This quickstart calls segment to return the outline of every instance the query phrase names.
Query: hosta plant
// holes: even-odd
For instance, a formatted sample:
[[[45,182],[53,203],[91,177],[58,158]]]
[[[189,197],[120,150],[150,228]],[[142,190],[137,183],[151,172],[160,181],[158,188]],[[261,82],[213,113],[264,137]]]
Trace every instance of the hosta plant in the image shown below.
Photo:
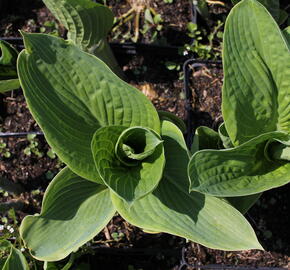
[[[217,133],[202,126],[197,131],[197,135],[193,149],[195,153],[191,158],[188,170],[191,182],[190,189],[205,194],[221,197],[226,197],[234,201],[243,212],[256,200],[261,192],[287,184],[290,180],[290,63],[289,38],[289,29],[281,32],[275,21],[268,12],[257,0],[244,0],[235,6],[228,17],[225,29],[223,54],[224,76],[224,83],[222,93],[222,110],[224,122]]]
[[[46,190],[40,215],[26,216],[21,225],[20,232],[25,244],[36,259],[47,261],[53,261],[62,259],[98,234],[102,229],[117,212],[126,220],[148,232],[165,232],[186,238],[212,248],[227,250],[262,249],[252,228],[240,212],[224,199],[194,191],[190,192],[187,168],[191,155],[186,146],[181,129],[184,124],[170,114],[157,111],[142,93],[113,74],[106,64],[95,56],[87,53],[70,41],[43,34],[29,34],[23,33],[25,48],[20,54],[18,60],[18,72],[27,103],[31,112],[43,131],[48,142],[54,151],[67,166],[55,177]],[[237,6],[232,17],[243,11],[243,5],[251,7],[253,0],[245,0],[242,5]],[[234,48],[236,43],[229,40],[226,32],[227,47]]]

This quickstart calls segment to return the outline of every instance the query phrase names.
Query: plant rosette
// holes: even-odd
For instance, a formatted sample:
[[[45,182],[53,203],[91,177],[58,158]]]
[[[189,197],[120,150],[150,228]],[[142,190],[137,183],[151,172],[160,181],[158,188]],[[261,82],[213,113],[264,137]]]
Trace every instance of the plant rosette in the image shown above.
[[[224,52],[223,56],[225,75],[223,90],[223,114],[226,124],[220,127],[219,133],[200,127],[193,148],[194,156],[188,151],[182,133],[183,123],[171,114],[162,112],[158,113],[149,100],[140,92],[117,77],[104,62],[95,56],[84,51],[74,42],[43,34],[29,34],[23,33],[25,48],[19,55],[17,64],[20,81],[29,109],[42,130],[52,149],[67,166],[53,179],[45,193],[40,215],[27,216],[21,224],[20,233],[25,244],[36,259],[47,261],[61,260],[97,235],[117,212],[130,223],[150,232],[164,232],[183,237],[211,248],[227,250],[262,249],[252,228],[242,214],[257,198],[261,191],[288,183],[289,170],[288,154],[289,128],[289,59],[289,50],[285,38],[265,8],[255,0],[244,0],[232,10],[227,21],[224,36]],[[205,188],[207,181],[226,180],[228,184],[221,185],[214,194]],[[227,181],[228,174],[242,182]],[[228,148],[219,151],[215,148]]]
[[[290,89],[290,76],[289,27],[281,31],[276,22],[264,6],[255,0],[243,0],[234,7],[228,17],[225,25],[223,54],[224,82],[222,92],[222,111],[224,122],[216,132],[205,127],[198,128],[193,147],[193,155],[190,161],[188,169],[190,180],[190,190],[213,196],[225,197],[244,213],[259,197],[261,192],[287,184],[290,180]]]
[[[27,103],[32,114],[43,131],[48,142],[55,153],[68,166],[55,177],[46,190],[40,215],[26,216],[20,227],[21,237],[33,256],[37,259],[45,261],[57,261],[67,256],[98,234],[117,212],[130,223],[150,232],[164,232],[183,237],[211,248],[227,250],[262,249],[251,226],[240,212],[224,199],[195,192],[189,192],[189,185],[187,169],[191,155],[186,146],[182,132],[184,125],[180,120],[171,114],[162,112],[158,113],[149,100],[139,91],[123,81],[110,70],[105,63],[93,55],[86,53],[72,42],[44,34],[29,34],[23,33],[25,48],[20,54],[18,60],[18,73]]]

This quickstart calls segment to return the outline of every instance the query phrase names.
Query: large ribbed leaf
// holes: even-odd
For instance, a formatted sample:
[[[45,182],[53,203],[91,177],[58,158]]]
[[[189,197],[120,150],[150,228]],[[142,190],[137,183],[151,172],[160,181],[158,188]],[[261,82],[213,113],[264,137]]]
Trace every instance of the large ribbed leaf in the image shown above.
[[[97,169],[105,184],[121,198],[130,204],[143,197],[156,188],[162,176],[165,162],[163,147],[162,142],[158,135],[147,129],[140,127],[126,128],[118,126],[101,127],[95,134],[92,141],[92,149]]]
[[[121,125],[126,127],[135,126],[147,127],[159,132],[160,124],[157,112],[151,103],[141,92],[124,82],[111,72],[109,68],[101,61],[92,55],[83,52],[75,46],[59,38],[41,34],[24,34],[25,50],[20,53],[18,64],[18,71],[20,79],[29,108],[38,123],[44,132],[47,140],[57,154],[74,172],[83,177],[97,182],[101,181],[96,170],[90,146],[93,134],[99,127],[111,125]]]
[[[17,73],[16,67],[16,63],[18,55],[18,54],[17,50],[8,43],[2,40],[0,40],[1,57],[0,58],[0,93],[19,88],[20,86]]]
[[[113,24],[113,14],[110,9],[100,4],[94,2],[90,0],[42,0],[45,4],[56,17],[68,30],[68,38],[74,41],[76,45],[77,45],[83,48],[89,48],[98,44],[100,40],[106,37]]]
[[[108,189],[103,185],[97,184],[82,178],[76,175],[67,168],[65,168],[58,174],[50,184],[45,194],[40,215],[30,216],[25,217],[20,228],[20,234],[33,257],[39,260],[52,261],[56,261],[62,259],[77,249],[98,234],[114,215],[115,209],[111,202]]]
[[[224,36],[223,60],[224,70],[223,100],[222,107],[226,128],[233,144],[238,145],[243,143],[263,133],[278,130],[290,133],[290,111],[289,100],[290,78],[290,54],[285,40],[278,26],[266,9],[260,3],[255,0],[243,0],[234,7],[227,19]]]
[[[199,193],[188,193],[189,186],[187,174],[187,165],[189,158],[187,149],[181,131],[172,123],[164,121],[162,127],[162,137],[164,141],[164,145],[166,158],[166,164],[164,176],[156,190],[152,193],[137,201],[129,209],[124,202],[111,192],[113,202],[120,214],[131,223],[148,231],[164,232],[180,236],[202,244],[208,247],[227,250],[236,250],[256,248],[261,249],[253,230],[241,213],[227,203],[217,198],[203,195]]]
[[[23,254],[10,243],[9,241],[5,240],[1,240],[0,243],[0,250],[10,249],[10,253],[6,260],[5,261],[1,269],[4,270],[29,270],[29,267],[25,258]],[[1,268],[1,264],[0,266]]]
[[[266,7],[271,14],[275,19],[277,21],[279,20],[280,8],[279,10],[280,6],[279,0],[258,0],[262,5]],[[242,0],[232,0],[233,4],[236,4]]]
[[[276,159],[276,155],[281,144],[279,140],[288,140],[290,136],[281,132],[270,132],[259,136],[237,147],[223,150],[202,150],[193,155],[190,161],[188,171],[191,182],[191,189],[207,194],[224,197],[249,195],[257,193],[286,184],[290,181],[290,163],[286,160],[280,160]],[[276,142],[270,147],[269,142],[275,142]]]
[[[94,2],[91,0],[43,0],[46,5],[56,17],[68,30],[68,38],[72,40],[75,44],[84,50],[89,52],[100,58],[102,60],[117,74],[121,77],[123,76],[122,72],[119,67],[111,50],[107,41],[107,35],[113,24],[113,14],[109,8]]]
[[[214,149],[218,150],[223,148],[223,146],[226,148],[232,146],[225,128],[223,123],[219,128],[219,133],[207,127],[203,126],[197,128],[194,138],[192,147],[191,152],[193,154],[200,150],[209,149]],[[254,195],[235,197],[231,197],[223,198],[227,201],[242,213],[245,214],[258,199],[262,194],[256,194]],[[203,164],[198,164],[201,165]]]

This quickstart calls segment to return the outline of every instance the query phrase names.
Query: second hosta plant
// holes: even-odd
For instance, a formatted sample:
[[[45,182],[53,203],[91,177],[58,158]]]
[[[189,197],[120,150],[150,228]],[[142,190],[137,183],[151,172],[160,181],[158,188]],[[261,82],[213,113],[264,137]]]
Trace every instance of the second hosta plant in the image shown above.
[[[117,212],[130,223],[150,232],[165,232],[186,238],[212,248],[227,250],[262,249],[253,230],[242,214],[225,199],[195,191],[189,192],[195,185],[193,180],[190,186],[187,169],[191,157],[190,173],[192,177],[192,165],[195,161],[196,154],[192,157],[185,144],[179,121],[167,114],[157,112],[144,95],[112,73],[110,69],[98,58],[81,50],[69,41],[43,34],[24,34],[25,50],[20,53],[18,60],[18,74],[30,110],[43,131],[49,144],[67,166],[53,180],[46,191],[40,215],[28,216],[23,220],[20,230],[21,236],[35,258],[46,261],[60,260],[96,236]],[[225,37],[227,49],[224,54],[225,66],[229,64],[226,59],[231,54],[237,43],[237,38],[228,38],[232,34],[226,29]],[[248,8],[257,2],[253,0],[245,0],[236,7],[230,18],[238,17]],[[263,7],[258,5],[255,11],[262,20],[255,23],[261,24],[271,20],[265,27],[273,24],[271,17],[263,17]],[[274,143],[284,142],[284,131],[279,131]],[[225,141],[236,144],[235,136],[224,134]],[[255,28],[256,24],[247,19],[247,28]],[[225,82],[231,78],[235,81],[233,67]],[[265,62],[263,68],[256,73],[269,72]],[[230,21],[227,25],[234,28],[238,22]],[[208,132],[213,135],[210,139],[215,142],[216,133]],[[230,124],[226,122],[226,129],[229,133]],[[241,204],[244,199],[240,198],[235,201]],[[254,47],[249,47],[257,57]],[[202,136],[198,148],[202,145]]]
[[[281,31],[266,9],[259,2],[252,0],[244,0],[236,6],[228,17],[225,29],[223,56],[224,74],[224,82],[222,96],[222,112],[225,123],[220,127],[219,133],[211,132],[207,140],[212,142],[211,148],[206,145],[195,145],[195,149],[205,149],[195,153],[190,162],[188,170],[191,182],[190,189],[215,196],[224,197],[231,197],[250,196],[242,198],[244,211],[254,202],[261,192],[286,184],[290,181],[290,70],[289,29]],[[205,133],[205,128],[199,128],[197,133]],[[205,141],[205,136],[200,141]]]

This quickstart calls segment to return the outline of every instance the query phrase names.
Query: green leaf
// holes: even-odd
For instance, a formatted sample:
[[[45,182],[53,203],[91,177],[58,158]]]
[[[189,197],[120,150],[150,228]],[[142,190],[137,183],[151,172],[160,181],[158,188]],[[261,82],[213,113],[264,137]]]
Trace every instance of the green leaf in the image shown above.
[[[277,21],[279,25],[281,25],[286,21],[289,16],[288,12],[282,9],[280,9],[279,12],[279,16]]]
[[[0,61],[0,93],[1,93],[15,89],[19,88],[20,86],[19,82],[17,78],[18,77],[16,67],[16,63],[18,55],[18,53],[16,49],[8,43],[2,40],[0,40],[0,47],[2,55],[1,54]]]
[[[290,26],[289,26],[285,28],[282,33],[283,33],[284,38],[285,38],[288,45],[289,51],[290,49]]]
[[[99,41],[106,37],[113,24],[113,14],[109,8],[102,5],[94,2],[90,0],[42,0],[45,4],[56,17],[68,30],[68,39],[73,40],[75,44],[85,49],[94,46],[99,43]]]
[[[107,35],[113,25],[113,12],[107,7],[89,0],[44,0],[45,4],[59,21],[65,26],[68,31],[68,39],[70,39],[79,47],[83,50],[95,55],[107,64],[119,77],[123,78],[123,73],[118,65],[107,41]]]
[[[209,19],[210,17],[210,15],[206,0],[201,0],[197,1],[197,3],[196,8],[198,12],[202,17],[204,19]]]
[[[218,133],[211,129],[207,127],[199,127],[197,128],[192,147],[191,153],[193,154],[200,150],[209,149],[222,149],[222,141],[224,146],[233,147],[230,143],[229,138],[226,131],[223,123],[219,128],[219,132]],[[229,197],[223,199],[228,202],[241,212],[244,215],[262,194],[256,194],[254,195],[235,197]]]
[[[131,223],[142,228],[146,231],[157,232],[164,232],[183,237],[202,244],[211,248],[227,250],[236,250],[256,248],[261,249],[253,230],[242,214],[227,203],[220,199],[198,193],[188,193],[189,185],[187,173],[187,165],[189,158],[188,152],[181,131],[172,123],[164,121],[162,125],[162,137],[164,144],[166,159],[166,165],[163,178],[158,187],[154,192],[137,201],[129,208],[128,208],[124,202],[112,193],[111,194],[113,202],[120,214]]]
[[[0,80],[0,93],[2,93],[12,90],[20,88],[20,83],[18,79],[9,79],[5,80]]]
[[[26,49],[20,53],[18,64],[19,77],[30,111],[42,129],[48,142],[56,154],[77,174],[87,179],[97,182],[102,183],[95,166],[91,150],[91,142],[93,135],[98,128],[111,125],[121,125],[126,127],[135,126],[141,126],[149,128],[159,133],[160,125],[158,114],[149,100],[138,90],[124,82],[111,72],[109,68],[101,61],[92,55],[83,52],[74,45],[59,38],[41,34],[23,34]]]
[[[0,249],[5,249],[10,248],[10,253],[3,265],[2,270],[29,270],[29,267],[25,258],[23,254],[18,249],[14,248],[12,244],[9,241],[5,240],[1,240],[0,243]]]
[[[228,134],[224,123],[223,123],[219,126],[218,131],[219,135],[223,144],[224,148],[232,148],[233,146],[233,145],[230,139]]]
[[[9,66],[14,67],[15,72],[16,70],[16,63],[18,55],[18,53],[16,49],[11,45],[7,42],[3,40],[0,40],[0,45],[2,56],[1,54],[0,63],[2,69],[2,66]]]
[[[289,49],[278,26],[265,8],[258,2],[254,0],[243,0],[232,9],[225,26],[223,55],[224,73],[223,97],[222,108],[226,129],[232,142],[235,146],[239,145],[261,134],[277,130],[290,132],[290,108],[288,99],[290,86],[290,56]]]
[[[265,7],[266,7],[271,14],[275,19],[277,21],[279,20],[280,12],[280,5],[279,0],[257,0]],[[232,0],[233,4],[236,4],[242,0]]]
[[[127,129],[123,127],[113,126],[100,128],[95,134],[92,141],[92,149],[96,165],[101,177],[106,185],[121,198],[130,204],[143,197],[156,188],[162,176],[165,162],[163,147],[162,142],[157,134],[147,129],[140,127],[135,127]]]
[[[197,128],[195,133],[193,143],[191,147],[191,153],[193,154],[198,151],[204,149],[218,149],[220,148],[221,140],[218,133],[215,131],[205,126],[201,126]]]
[[[203,150],[196,153],[192,157],[189,164],[188,172],[191,183],[190,189],[206,194],[223,197],[239,196],[255,194],[266,190],[287,184],[290,180],[290,163],[285,161],[275,160],[269,149],[268,141],[279,140],[287,140],[289,136],[281,132],[270,132],[259,136],[237,147],[223,150]]]
[[[114,215],[115,211],[110,199],[109,190],[103,186],[86,180],[76,175],[67,168],[65,168],[58,174],[50,184],[45,194],[40,215],[30,216],[25,217],[20,227],[20,234],[26,245],[29,249],[33,257],[39,260],[50,261],[56,261],[64,258],[72,252],[77,250],[81,246],[98,234]]]
[[[248,210],[255,204],[262,194],[263,193],[259,193],[255,194],[246,196],[235,197],[231,197],[223,198],[243,214],[247,213]]]
[[[146,21],[153,25],[154,23],[153,16],[152,18],[151,12],[149,8],[146,8],[145,12],[144,13],[144,17]]]
[[[184,121],[172,113],[165,111],[158,111],[158,114],[161,121],[165,120],[173,123],[183,132],[181,133],[186,133],[186,129],[187,129],[185,124]]]

